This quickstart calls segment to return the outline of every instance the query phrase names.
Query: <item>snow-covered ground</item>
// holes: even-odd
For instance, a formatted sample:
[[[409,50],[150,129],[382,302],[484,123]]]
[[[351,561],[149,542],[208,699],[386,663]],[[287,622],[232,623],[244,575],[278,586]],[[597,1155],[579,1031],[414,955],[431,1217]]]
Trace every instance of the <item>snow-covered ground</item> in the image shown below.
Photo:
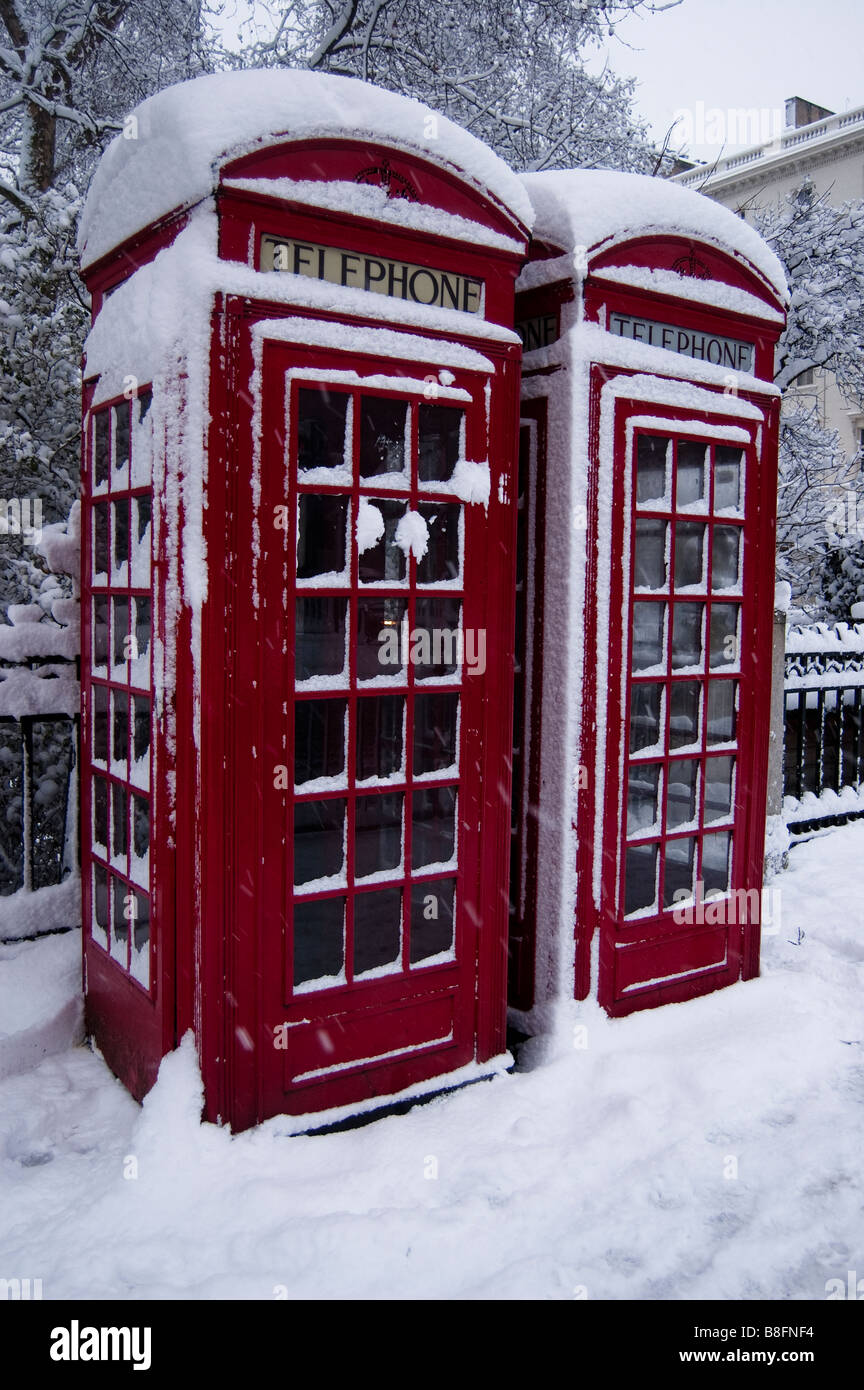
[[[582,1009],[588,1046],[563,1045],[547,1064],[475,1085],[365,1128],[317,1137],[283,1137],[277,1120],[239,1137],[198,1122],[200,1090],[188,1046],[166,1059],[158,1084],[141,1111],[95,1055],[77,1046],[0,1085],[0,1276],[42,1279],[44,1298],[646,1299],[826,1299],[826,1282],[864,1269],[864,1180],[861,1167],[864,1076],[864,823],[794,848],[790,869],[772,885],[783,912],[779,931],[765,940],[763,977],[700,1000],[612,1022],[593,1008]],[[53,951],[52,939],[27,949]]]

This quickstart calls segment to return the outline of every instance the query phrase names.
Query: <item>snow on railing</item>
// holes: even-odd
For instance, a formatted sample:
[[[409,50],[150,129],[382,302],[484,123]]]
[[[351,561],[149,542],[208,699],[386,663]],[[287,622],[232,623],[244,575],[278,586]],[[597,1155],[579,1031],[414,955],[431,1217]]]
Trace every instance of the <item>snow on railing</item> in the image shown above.
[[[79,507],[76,503],[68,522],[45,527],[38,546],[54,575],[68,575],[72,594],[61,594],[59,586],[46,579],[39,603],[9,606],[6,624],[0,622],[0,941],[80,924],[80,881],[78,871],[77,765],[78,761],[80,610],[77,589],[80,540],[78,530]]]
[[[836,823],[864,814],[864,623],[792,625],[787,629],[785,663],[784,767],[784,817],[793,834],[808,833],[821,824]]]

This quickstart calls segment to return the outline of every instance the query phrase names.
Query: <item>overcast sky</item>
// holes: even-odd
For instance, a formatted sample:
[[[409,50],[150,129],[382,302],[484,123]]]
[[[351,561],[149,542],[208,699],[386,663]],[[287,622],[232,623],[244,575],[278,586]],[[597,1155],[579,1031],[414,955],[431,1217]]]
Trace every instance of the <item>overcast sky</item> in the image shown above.
[[[615,38],[590,62],[593,70],[607,57],[617,73],[638,79],[637,108],[659,142],[679,109],[689,110],[692,128],[691,154],[714,160],[720,153],[717,143],[718,130],[725,136],[726,153],[756,143],[739,119],[725,113],[756,108],[765,139],[773,138],[772,124],[781,120],[785,98],[797,95],[838,112],[864,105],[864,0],[683,0],[679,6],[659,14],[628,17],[617,31],[628,47]],[[724,112],[723,122],[709,115],[713,107]]]

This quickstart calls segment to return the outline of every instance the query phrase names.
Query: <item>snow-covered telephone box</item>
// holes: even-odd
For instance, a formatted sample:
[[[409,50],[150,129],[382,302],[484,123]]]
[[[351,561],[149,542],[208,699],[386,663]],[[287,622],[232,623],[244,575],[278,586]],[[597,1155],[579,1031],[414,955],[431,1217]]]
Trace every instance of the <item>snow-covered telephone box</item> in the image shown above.
[[[82,260],[95,317],[85,356],[83,840],[87,1025],[110,1065],[138,1097],[152,1084],[160,1058],[192,1028],[201,1061],[207,1114],[241,1128],[273,1114],[318,1115],[496,1069],[505,1050],[508,820],[520,342],[513,329],[514,281],[525,259],[531,210],[524,186],[484,145],[419,104],[350,80],[292,71],[209,76],[162,92],[136,110],[97,168],[83,221]]]
[[[535,211],[535,241],[517,286],[517,324],[525,345],[520,460],[520,572],[518,600],[511,916],[511,1000],[524,1027],[549,1000],[595,997],[613,1015],[691,997],[758,972],[771,669],[778,394],[772,383],[775,344],[784,324],[785,280],[775,255],[744,221],[706,198],[656,178],[601,172],[561,172],[524,177]]]

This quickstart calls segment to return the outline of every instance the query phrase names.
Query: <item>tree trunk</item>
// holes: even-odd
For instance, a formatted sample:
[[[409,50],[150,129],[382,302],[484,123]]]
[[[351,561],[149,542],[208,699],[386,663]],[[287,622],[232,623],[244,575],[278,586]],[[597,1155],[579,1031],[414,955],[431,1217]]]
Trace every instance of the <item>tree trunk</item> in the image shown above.
[[[55,170],[56,132],[56,117],[33,103],[28,101],[25,108],[22,132],[19,184],[22,190],[29,193],[45,191],[53,185]]]

